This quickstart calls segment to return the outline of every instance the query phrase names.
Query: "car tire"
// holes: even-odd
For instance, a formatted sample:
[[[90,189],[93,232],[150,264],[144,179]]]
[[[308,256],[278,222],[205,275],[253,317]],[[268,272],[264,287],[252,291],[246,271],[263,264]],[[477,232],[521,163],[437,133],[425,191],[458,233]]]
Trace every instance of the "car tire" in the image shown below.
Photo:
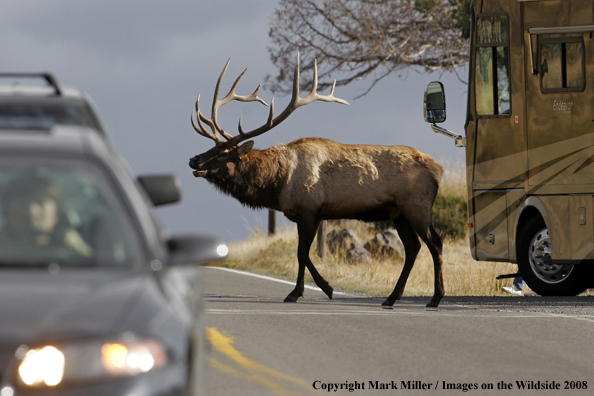
[[[542,296],[574,296],[583,292],[588,288],[589,276],[592,272],[588,265],[579,265],[554,263],[551,259],[551,243],[547,228],[543,218],[535,217],[528,221],[520,233],[518,240],[518,266],[521,276],[532,290]]]

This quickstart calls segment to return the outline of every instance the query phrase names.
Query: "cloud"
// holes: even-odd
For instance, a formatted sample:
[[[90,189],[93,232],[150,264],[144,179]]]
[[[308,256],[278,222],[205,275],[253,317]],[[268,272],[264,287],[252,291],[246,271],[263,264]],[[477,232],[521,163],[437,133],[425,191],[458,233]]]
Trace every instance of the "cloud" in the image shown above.
[[[262,5],[270,2],[257,1],[241,2],[228,0],[206,1],[181,1],[113,0],[91,1],[67,0],[56,1],[34,0],[3,0],[0,6],[2,24],[17,33],[34,38],[44,45],[51,45],[57,42],[82,48],[111,58],[122,57],[140,57],[146,60],[156,57],[155,50],[164,47],[172,38],[194,36],[216,32],[223,32],[230,27],[250,25],[250,21],[261,16],[261,11],[269,8]]]

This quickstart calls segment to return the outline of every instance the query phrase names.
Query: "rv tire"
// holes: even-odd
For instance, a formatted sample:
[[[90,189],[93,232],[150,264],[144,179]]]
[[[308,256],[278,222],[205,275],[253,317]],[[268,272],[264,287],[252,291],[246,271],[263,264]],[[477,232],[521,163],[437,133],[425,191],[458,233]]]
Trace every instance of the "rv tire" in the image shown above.
[[[551,259],[551,247],[549,235],[544,220],[539,217],[533,217],[526,224],[520,232],[518,239],[518,270],[527,284],[533,291],[543,296],[574,296],[581,293],[587,289],[589,266],[559,263],[554,263]]]

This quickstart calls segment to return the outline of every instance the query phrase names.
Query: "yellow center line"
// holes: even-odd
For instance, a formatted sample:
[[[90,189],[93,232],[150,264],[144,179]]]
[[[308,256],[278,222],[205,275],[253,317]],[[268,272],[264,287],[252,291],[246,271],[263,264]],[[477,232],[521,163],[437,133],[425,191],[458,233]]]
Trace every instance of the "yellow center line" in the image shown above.
[[[276,394],[281,396],[290,395],[298,395],[302,393],[290,389],[282,385],[279,381],[285,381],[306,389],[311,391],[311,385],[299,378],[293,377],[254,361],[248,358],[233,347],[233,339],[224,335],[214,328],[206,327],[206,337],[215,349],[231,359],[245,369],[248,373],[243,372],[212,358],[208,360],[211,367],[243,379],[247,379],[265,386],[272,390]]]
[[[209,358],[209,365],[213,368],[217,369],[221,371],[235,376],[241,379],[251,381],[265,386],[269,388],[273,391],[278,395],[282,396],[289,395],[295,395],[299,394],[288,389],[277,383],[259,375],[249,374],[243,372],[232,367],[213,358]]]

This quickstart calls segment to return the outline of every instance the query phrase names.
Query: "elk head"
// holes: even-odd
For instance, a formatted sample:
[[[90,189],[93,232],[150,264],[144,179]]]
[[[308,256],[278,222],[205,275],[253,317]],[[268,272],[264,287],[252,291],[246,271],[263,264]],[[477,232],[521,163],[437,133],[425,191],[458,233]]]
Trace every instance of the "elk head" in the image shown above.
[[[274,118],[274,98],[272,98],[268,118],[265,124],[249,132],[243,132],[240,118],[238,128],[239,134],[233,136],[224,131],[219,124],[217,118],[220,107],[234,100],[245,102],[256,101],[268,106],[258,95],[260,86],[250,95],[237,95],[235,91],[241,79],[247,71],[247,67],[236,80],[228,94],[223,98],[219,100],[219,93],[221,82],[228,67],[230,60],[226,64],[217,82],[212,107],[212,114],[210,119],[204,117],[199,108],[199,95],[191,119],[194,128],[199,134],[215,141],[215,147],[190,159],[190,167],[195,170],[193,174],[197,177],[214,178],[225,178],[230,176],[236,166],[253,148],[254,142],[250,141],[240,145],[240,143],[253,138],[270,130],[285,120],[294,111],[300,107],[316,101],[335,102],[349,105],[345,100],[334,97],[335,80],[329,95],[318,95],[317,90],[318,80],[317,63],[314,63],[314,76],[312,89],[308,95],[301,99],[299,89],[299,55],[298,53],[294,74],[292,96],[290,103],[278,116]]]

